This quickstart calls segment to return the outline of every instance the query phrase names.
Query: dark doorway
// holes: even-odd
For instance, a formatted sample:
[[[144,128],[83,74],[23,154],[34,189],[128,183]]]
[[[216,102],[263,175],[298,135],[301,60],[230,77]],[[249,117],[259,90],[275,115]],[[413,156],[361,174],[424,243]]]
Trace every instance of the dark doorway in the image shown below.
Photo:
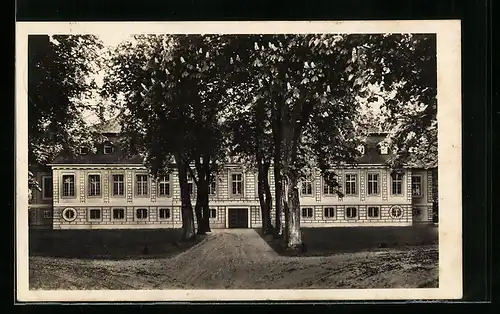
[[[248,209],[246,208],[230,208],[232,209],[228,209],[228,228],[248,228]]]

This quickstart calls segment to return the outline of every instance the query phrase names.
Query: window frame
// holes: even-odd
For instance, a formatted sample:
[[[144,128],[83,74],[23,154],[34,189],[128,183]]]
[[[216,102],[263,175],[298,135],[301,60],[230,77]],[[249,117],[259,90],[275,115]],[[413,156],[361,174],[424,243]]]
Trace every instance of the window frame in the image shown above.
[[[77,210],[71,207],[67,207],[61,212],[61,216],[63,219],[64,220],[68,222],[72,222],[73,221],[77,218],[78,214]],[[73,212],[73,217],[69,218],[66,217],[66,213],[68,212]]]
[[[391,175],[391,195],[394,196],[403,196],[404,194],[404,178],[405,178],[404,174],[397,173],[393,175]],[[401,193],[394,193],[394,184],[399,181],[400,185],[400,189]],[[395,176],[398,175],[401,177],[399,180],[395,180]]]
[[[358,173],[354,172],[346,172],[344,175],[344,186],[343,193],[345,197],[355,197],[359,195],[358,182]],[[348,181],[347,178],[347,176],[354,176],[354,189],[355,189],[354,193],[347,193],[347,182],[352,183],[352,181]],[[352,186],[349,187],[352,188]]]
[[[134,176],[134,196],[140,198],[145,198],[149,197],[150,193],[150,179],[148,174],[146,173],[135,173]],[[139,181],[141,182],[145,182],[146,184],[146,194],[139,194],[139,182],[138,177],[141,176],[146,177],[146,180],[144,181]]]
[[[412,174],[411,177],[411,189],[412,197],[418,198],[422,198],[424,193],[423,192],[423,175],[421,174]],[[412,192],[414,192],[413,183],[413,179],[415,178],[419,178],[420,192],[420,194],[418,195],[416,195]]]
[[[42,186],[42,200],[48,200],[53,199],[53,176],[51,175],[43,175],[41,176]],[[46,188],[45,180],[50,178],[50,184],[51,196],[49,197],[45,196]]]
[[[103,145],[103,153],[104,155],[108,155],[113,154],[114,150],[114,146],[111,144],[108,143]],[[110,148],[111,150],[111,152],[106,152],[106,148]]]
[[[217,219],[218,214],[217,209],[218,208],[209,208],[209,219]],[[211,215],[214,213],[215,213],[215,215]]]
[[[46,219],[52,219],[53,217],[53,211],[49,209],[47,209],[43,211],[43,218]],[[50,215],[47,215],[47,213],[50,213]]]
[[[217,188],[218,186],[217,181],[217,177],[215,176],[211,179],[210,180],[208,186],[208,193],[209,197],[213,197],[217,195]],[[214,185],[213,187],[211,186]]]
[[[100,208],[89,208],[88,211],[87,220],[90,221],[102,221],[103,217],[102,209]],[[99,212],[99,217],[97,218],[92,218],[92,212],[94,212],[97,211]]]
[[[336,208],[332,206],[325,206],[327,207],[323,207],[323,218],[326,219],[335,219],[337,215],[336,214]],[[328,215],[326,214],[328,210],[328,213],[331,213],[330,209],[333,210],[333,216]]]
[[[357,206],[346,206],[345,209],[345,215],[344,215],[346,219],[351,220],[357,220],[359,216],[359,211]],[[355,215],[353,217],[349,217],[348,212],[349,209],[354,209],[354,211]]]
[[[323,196],[329,197],[333,197],[337,195],[333,186],[329,185],[323,177],[322,182],[323,185],[322,190]],[[330,193],[330,188],[332,189],[332,193]],[[325,193],[325,189],[327,189],[327,193]]]
[[[369,196],[380,196],[380,192],[381,188],[380,183],[381,180],[380,179],[381,175],[380,172],[370,171],[368,171],[366,175],[366,195]],[[377,189],[376,188],[376,193],[370,193],[370,183],[372,183],[370,180],[370,175],[375,175],[377,176],[377,180],[375,181]]]
[[[126,221],[126,208],[122,207],[113,207],[111,210],[111,217],[113,221]],[[117,211],[119,210],[123,211],[123,218],[115,218],[115,211]]]
[[[134,217],[136,221],[145,221],[149,220],[149,208],[145,207],[136,207],[134,211]],[[140,210],[145,210],[146,215],[145,216],[147,217],[138,217],[138,214]]]
[[[245,189],[245,185],[244,183],[245,179],[244,174],[245,173],[241,172],[233,171],[235,172],[230,172],[229,177],[230,175],[230,185],[229,183],[230,195],[232,197],[244,197]],[[233,193],[233,186],[235,182],[237,183],[241,183],[241,193]],[[241,177],[241,179],[235,181],[233,177],[238,175],[242,176]],[[236,188],[237,190],[237,185]]]
[[[75,173],[62,173],[61,176],[61,198],[64,199],[76,199],[77,197],[77,185],[76,180],[77,182],[77,177]],[[64,194],[65,190],[65,177],[72,177],[73,179],[73,195],[69,195],[65,196]]]
[[[310,219],[314,219],[314,208],[312,207],[301,207],[301,218]],[[304,217],[304,213],[305,211],[306,215]],[[310,217],[309,214],[309,213],[311,213]]]
[[[88,198],[101,198],[103,194],[102,191],[102,175],[99,173],[88,173],[86,176],[87,181],[86,188],[86,194]],[[92,189],[91,188],[91,183],[92,183],[90,179],[91,176],[97,176],[99,179],[98,184],[99,182],[99,194],[93,195],[90,194]]]
[[[125,173],[120,173],[116,172],[118,173],[111,173],[111,180],[110,180],[112,184],[111,193],[111,197],[122,198],[126,196],[127,192],[126,176]],[[114,194],[115,190],[115,176],[122,176],[123,178],[123,182],[122,180],[123,186],[123,194]]]
[[[170,175],[171,174],[160,175],[157,181],[157,197],[164,198],[171,198],[172,196],[172,179]],[[167,194],[161,194],[161,185],[167,185]],[[169,178],[167,180],[163,180],[161,179],[165,177]]]
[[[158,207],[158,220],[165,221],[172,219],[172,212],[171,208],[164,207],[160,207],[159,209]],[[159,214],[166,210],[166,214],[165,217],[161,217],[161,214]]]
[[[367,210],[366,212],[367,218],[372,219],[379,219],[381,216],[381,211],[380,206],[367,206]],[[371,216],[370,213],[370,209],[376,209],[377,216]]]
[[[314,195],[314,186],[313,184],[314,180],[310,179],[302,179],[300,185],[301,189],[300,190],[300,196],[303,197],[313,197]],[[304,184],[310,184],[311,189],[311,193],[304,194],[303,192],[304,188]],[[307,190],[307,187],[306,188]]]

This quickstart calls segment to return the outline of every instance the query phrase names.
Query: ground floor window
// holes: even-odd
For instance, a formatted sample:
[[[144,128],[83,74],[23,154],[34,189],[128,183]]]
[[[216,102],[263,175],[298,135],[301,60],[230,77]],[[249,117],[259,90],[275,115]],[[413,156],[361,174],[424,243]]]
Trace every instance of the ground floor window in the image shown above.
[[[77,212],[72,208],[67,208],[63,210],[62,215],[63,219],[70,222],[71,221],[75,220],[77,216]]]
[[[212,209],[209,210],[209,218],[214,219],[217,217],[217,210],[212,208]]]
[[[403,216],[403,211],[401,207],[399,206],[394,206],[390,208],[389,213],[390,217],[395,219],[400,218]]]
[[[125,210],[122,208],[114,208],[113,211],[113,219],[116,220],[123,220],[125,217]]]
[[[346,210],[346,217],[350,219],[356,218],[357,216],[357,208],[355,207],[347,207]]]
[[[138,208],[136,211],[136,218],[139,219],[147,219],[148,215],[148,210],[145,208]]]
[[[379,207],[368,207],[368,217],[371,218],[379,218],[380,216],[380,212]]]
[[[169,219],[170,217],[170,209],[168,208],[160,208],[159,211],[159,218],[162,219]]]
[[[92,220],[100,220],[101,218],[101,210],[99,209],[90,209],[89,212],[89,219]]]
[[[44,210],[44,218],[48,219],[52,218],[53,214],[52,216],[52,210]]]
[[[313,216],[313,209],[311,208],[302,208],[302,217],[305,218],[312,218]]]
[[[324,210],[324,217],[327,218],[334,218],[335,216],[335,208],[333,207],[325,207]]]

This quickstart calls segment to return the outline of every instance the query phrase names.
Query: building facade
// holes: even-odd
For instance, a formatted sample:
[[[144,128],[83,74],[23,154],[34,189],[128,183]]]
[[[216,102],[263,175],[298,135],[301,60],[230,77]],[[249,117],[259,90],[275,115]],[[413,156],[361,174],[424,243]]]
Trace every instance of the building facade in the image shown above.
[[[156,180],[149,175],[140,158],[125,159],[112,142],[117,139],[118,132],[109,132],[105,135],[110,139],[101,145],[96,154],[85,154],[72,158],[59,158],[49,165],[47,170],[36,172],[42,190],[34,192],[29,216],[31,228],[73,229],[152,228],[178,228],[182,227],[180,189],[175,171]],[[387,151],[382,144],[385,134],[372,134],[365,142],[363,155],[355,167],[336,169],[344,197],[340,198],[330,186],[321,177],[319,171],[300,183],[301,227],[381,226],[405,226],[433,222],[433,193],[435,193],[432,169],[406,168],[400,174],[391,174],[391,170],[384,163],[388,156]],[[237,164],[227,164],[210,185],[210,227],[215,228],[261,228],[261,214],[257,191],[257,172]],[[196,184],[190,179],[189,184],[194,204],[196,197]],[[272,192],[275,186],[272,168],[269,175]],[[274,222],[274,210],[271,216]]]

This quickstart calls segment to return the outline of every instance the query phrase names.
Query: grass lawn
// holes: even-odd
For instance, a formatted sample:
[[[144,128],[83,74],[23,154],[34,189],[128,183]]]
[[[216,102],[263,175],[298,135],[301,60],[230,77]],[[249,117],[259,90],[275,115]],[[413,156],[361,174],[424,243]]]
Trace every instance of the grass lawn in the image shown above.
[[[437,228],[433,226],[418,227],[380,228],[303,228],[304,239],[307,244],[307,252],[299,256],[287,256],[271,238],[261,236],[258,230],[247,229],[219,230],[190,243],[174,244],[179,236],[179,230],[30,230],[29,275],[30,289],[218,289],[260,289],[339,288],[403,288],[438,287],[438,261]]]

